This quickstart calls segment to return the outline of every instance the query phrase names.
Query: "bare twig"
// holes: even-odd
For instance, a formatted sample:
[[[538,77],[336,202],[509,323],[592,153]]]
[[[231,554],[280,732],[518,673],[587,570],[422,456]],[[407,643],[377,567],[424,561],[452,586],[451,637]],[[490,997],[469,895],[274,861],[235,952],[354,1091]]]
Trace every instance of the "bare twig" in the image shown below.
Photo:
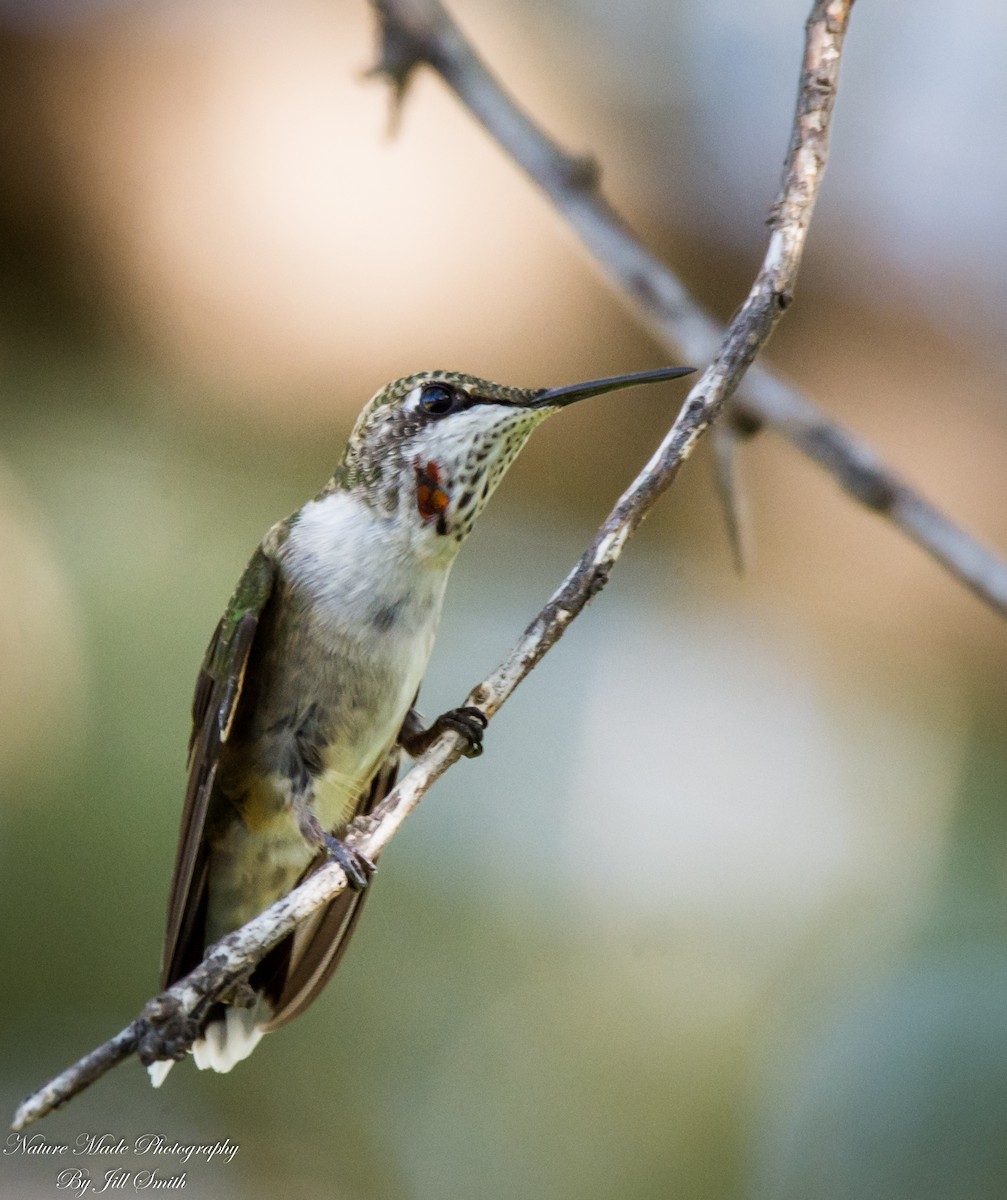
[[[674,477],[704,431],[718,415],[789,303],[826,157],[829,121],[834,101],[842,43],[853,0],[817,0],[810,18],[793,135],[780,194],[770,218],[772,232],[763,265],[742,308],[730,325],[718,353],[688,397],[671,430],[640,475],[624,493],[582,557],[498,669],[470,693],[467,701],[492,716],[604,584],[626,543]],[[63,1103],[133,1052],[148,1061],[169,1030],[181,1046],[192,1042],[199,1024],[192,1016],[229,989],[302,920],[322,907],[347,887],[344,873],[329,863],[254,920],[213,946],[198,969],[147,1004],[142,1014],[124,1030],[24,1101],[14,1116],[13,1127],[19,1130]],[[353,821],[346,840],[372,858],[377,858],[431,785],[460,755],[464,743],[450,732],[437,741],[371,815]]]
[[[713,356],[723,335],[721,327],[690,295],[672,271],[642,245],[600,193],[598,168],[590,159],[568,155],[517,104],[496,79],[438,0],[371,0],[382,29],[381,55],[376,71],[391,79],[400,100],[413,70],[424,63],[436,71],[500,146],[548,196],[602,270],[658,338],[691,361],[704,362]],[[822,413],[809,399],[766,369],[756,365],[747,375],[732,408],[733,423],[745,433],[769,426],[831,474],[854,499],[885,517],[988,604],[1007,616],[1007,562],[945,516],[887,466],[864,442]],[[841,18],[848,5],[836,3],[824,13],[823,25]],[[808,78],[806,95],[816,86]]]

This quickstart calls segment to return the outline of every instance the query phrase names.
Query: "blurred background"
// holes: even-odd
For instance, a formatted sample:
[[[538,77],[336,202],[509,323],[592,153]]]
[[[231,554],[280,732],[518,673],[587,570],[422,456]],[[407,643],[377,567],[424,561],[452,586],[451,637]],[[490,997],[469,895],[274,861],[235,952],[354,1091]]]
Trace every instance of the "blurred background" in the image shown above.
[[[627,552],[610,586],[492,724],[485,757],[451,771],[388,852],[351,953],[321,1001],[226,1078],[180,1067],[157,1093],[133,1060],[36,1128],[52,1143],[90,1133],[238,1143],[234,1162],[187,1166],[187,1196],[360,1199],[688,1197],[693,1200],[997,1197],[1007,1194],[1007,750],[1004,745],[1005,624],[892,529],[845,498],[831,480],[768,433],[743,450],[758,553],[747,577],[734,575],[703,446]],[[180,808],[190,693],[206,640],[257,538],[325,482],[360,406],[388,378],[437,365],[534,387],[667,363],[598,280],[558,218],[431,76],[417,78],[398,137],[389,139],[386,89],[362,78],[375,49],[367,6],[328,0],[210,0],[149,3],[1,0],[0,27],[0,962],[0,1098],[7,1113],[24,1094],[127,1023],[154,990]],[[859,5],[848,41],[829,169],[794,306],[772,344],[770,360],[965,527],[1007,549],[1007,249],[1003,9],[925,1],[912,7]],[[598,154],[612,200],[723,319],[741,302],[760,257],[789,131],[807,0],[458,1],[454,9],[503,79],[569,148]],[[537,433],[460,557],[422,706],[431,715],[453,704],[505,654],[667,427],[682,389],[624,394],[577,408]],[[0,1157],[0,1192],[48,1198],[63,1167],[145,1169],[150,1160],[40,1159]]]

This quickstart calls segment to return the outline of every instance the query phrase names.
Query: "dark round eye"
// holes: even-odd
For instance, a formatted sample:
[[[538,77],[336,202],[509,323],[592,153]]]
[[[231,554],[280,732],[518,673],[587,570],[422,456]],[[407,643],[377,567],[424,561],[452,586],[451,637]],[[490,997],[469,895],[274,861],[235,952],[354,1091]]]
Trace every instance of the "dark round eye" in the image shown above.
[[[465,407],[466,398],[464,394],[442,384],[429,384],[423,388],[419,400],[419,407],[422,411],[434,416],[444,416],[460,410]]]

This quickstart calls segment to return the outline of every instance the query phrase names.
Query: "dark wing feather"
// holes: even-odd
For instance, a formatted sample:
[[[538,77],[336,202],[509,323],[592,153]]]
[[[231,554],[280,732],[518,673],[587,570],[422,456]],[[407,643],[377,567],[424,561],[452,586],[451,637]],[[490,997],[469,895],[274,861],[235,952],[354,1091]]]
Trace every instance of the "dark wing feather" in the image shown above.
[[[262,979],[264,989],[272,1004],[274,1014],[263,1030],[271,1031],[290,1021],[304,1011],[319,994],[341,961],[370,891],[369,887],[363,892],[344,891],[316,914],[301,924],[293,934],[278,945],[262,963],[258,979],[253,975],[253,987]],[[401,752],[396,744],[389,752],[354,815],[371,812],[395,785]],[[312,861],[301,881],[320,867],[326,860],[323,852]]]
[[[170,895],[166,935],[162,959],[162,987],[168,986],[203,958],[202,916],[205,911],[207,860],[204,829],[221,747],[227,741],[238,707],[245,671],[263,610],[273,593],[277,572],[276,564],[260,546],[249,563],[210,642],[197,680],[192,709],[193,722],[189,746],[189,774]]]

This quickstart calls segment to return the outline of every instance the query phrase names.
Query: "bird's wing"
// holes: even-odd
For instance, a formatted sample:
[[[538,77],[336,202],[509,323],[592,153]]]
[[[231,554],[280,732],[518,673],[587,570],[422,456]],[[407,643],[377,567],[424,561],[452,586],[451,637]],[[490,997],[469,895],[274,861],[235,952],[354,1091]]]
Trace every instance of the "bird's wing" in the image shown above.
[[[370,891],[369,887],[361,892],[345,891],[333,899],[327,906],[299,925],[293,934],[278,945],[263,961],[252,981],[253,986],[261,986],[271,1002],[273,1014],[264,1031],[274,1030],[300,1014],[313,1002],[341,961]],[[395,785],[399,767],[400,750],[397,744],[391,748],[354,815],[370,813]],[[300,882],[326,862],[325,853],[321,852],[310,864]]]
[[[221,748],[230,735],[242,690],[245,672],[261,617],[275,587],[278,566],[260,546],[249,563],[211,639],[198,676],[192,707],[192,727],[189,746],[189,773],[169,902],[167,928],[162,960],[162,987],[167,987],[203,959],[202,916],[205,912],[207,857],[203,832]],[[190,944],[195,935],[200,944]]]

